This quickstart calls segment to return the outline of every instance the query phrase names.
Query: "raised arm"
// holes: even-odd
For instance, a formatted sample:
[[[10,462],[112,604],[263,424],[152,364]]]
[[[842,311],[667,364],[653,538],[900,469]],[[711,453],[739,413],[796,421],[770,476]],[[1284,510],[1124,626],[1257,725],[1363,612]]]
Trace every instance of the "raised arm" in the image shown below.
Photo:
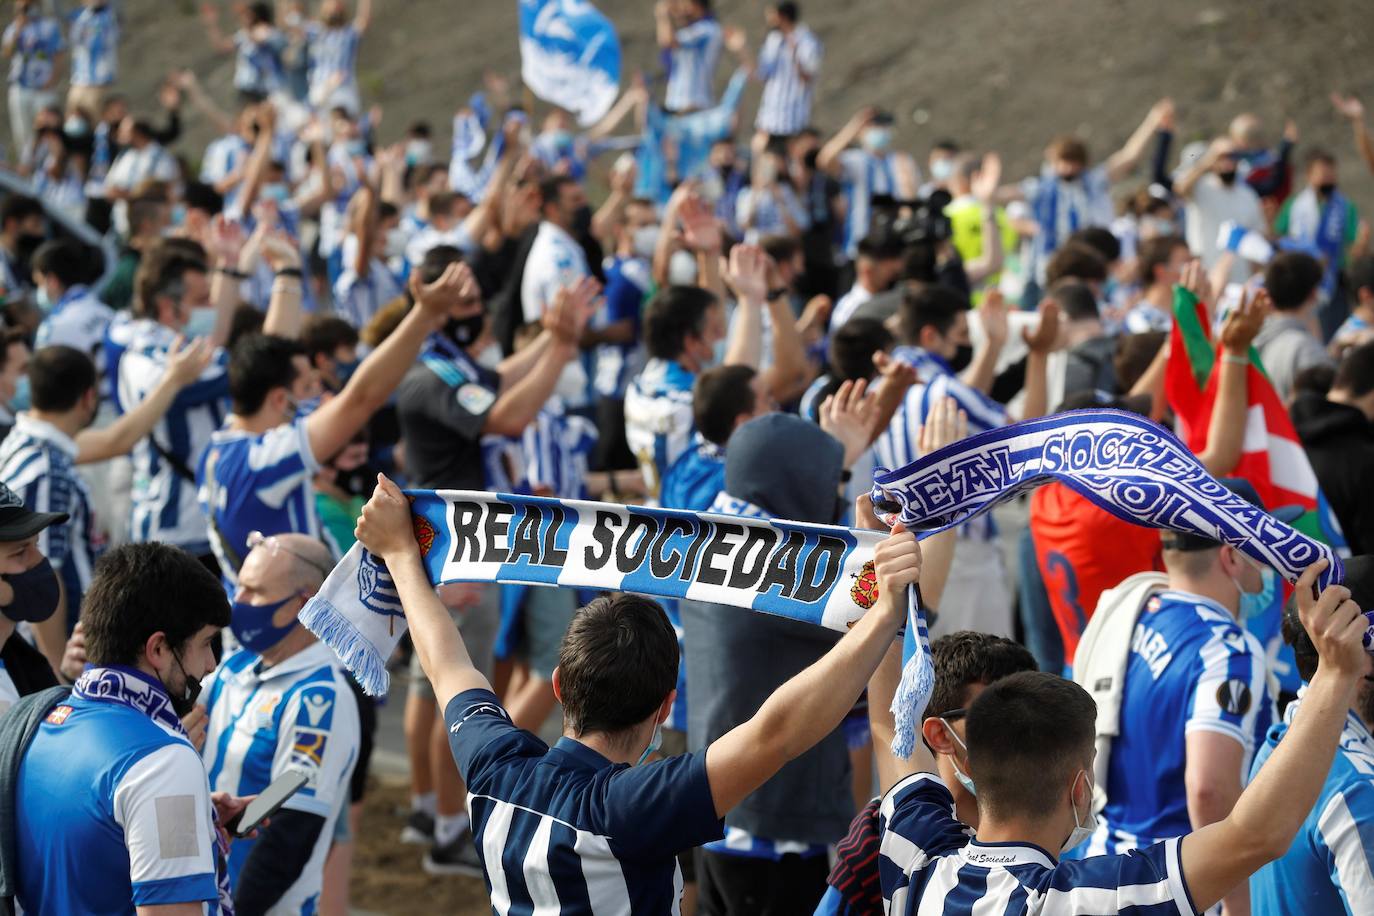
[[[426,339],[443,326],[452,305],[476,295],[477,284],[466,264],[455,263],[431,285],[421,285],[418,273],[412,273],[410,289],[417,304],[378,348],[366,357],[340,393],[309,416],[306,423],[312,453],[319,460],[338,453],[386,402],[416,359]]]
[[[186,94],[193,106],[212,122],[216,130],[223,134],[235,132],[234,119],[207,95],[193,72],[188,69],[175,72],[171,77],[177,87]]]
[[[1040,321],[1033,334],[1029,328],[1023,329],[1023,338],[1028,348],[1025,382],[1025,397],[1023,403],[1021,419],[1032,419],[1046,415],[1049,411],[1047,387],[1047,370],[1049,354],[1058,346],[1060,308],[1053,299],[1046,299],[1039,305]]]
[[[654,7],[656,40],[660,48],[671,49],[677,47],[676,31],[673,25],[667,0],[657,0]]]
[[[1184,199],[1189,199],[1198,182],[1215,164],[1222,154],[1230,149],[1230,142],[1224,138],[1216,138],[1202,156],[1174,182],[1173,187],[1175,194]]]
[[[253,148],[244,166],[239,205],[245,213],[250,212],[263,183],[269,165],[271,161],[273,135],[275,128],[276,112],[269,102],[255,108],[253,116],[258,129]]]
[[[223,54],[232,53],[235,49],[235,44],[231,37],[225,35],[220,27],[218,7],[213,3],[204,1],[200,8],[201,15],[205,28],[207,39],[212,49],[218,53]]]
[[[1227,476],[1233,471],[1241,456],[1245,436],[1247,401],[1247,379],[1251,344],[1259,332],[1269,311],[1269,298],[1267,292],[1261,290],[1252,296],[1243,292],[1241,304],[1227,316],[1221,335],[1223,354],[1219,371],[1217,400],[1209,423],[1206,446],[1198,457],[1209,472],[1216,476]],[[1200,273],[1200,264],[1194,263]]]
[[[767,386],[774,399],[782,403],[792,400],[809,384],[810,368],[796,317],[785,293],[766,299],[771,328],[771,355],[770,364],[764,373]],[[781,290],[782,284],[776,266],[761,248],[759,252],[767,267],[766,279],[769,286]]]
[[[409,502],[392,481],[379,473],[376,487],[356,526],[355,535],[366,549],[383,560],[394,582],[422,669],[432,686],[440,709],[445,708],[454,696],[471,689],[491,689],[491,685],[476,667],[449,612],[437,595],[424,570],[414,532]]]
[[[728,279],[736,297],[736,309],[732,320],[723,361],[724,365],[743,365],[758,368],[761,361],[762,317],[767,291],[765,255],[759,247],[741,244],[734,247],[729,256]]]
[[[360,33],[365,33],[368,29],[372,20],[373,6],[373,0],[358,0],[358,4],[353,25],[356,30]]]
[[[1294,586],[1300,618],[1319,655],[1318,669],[1307,688],[1292,725],[1267,762],[1253,778],[1226,818],[1183,837],[1180,852],[1183,876],[1199,911],[1209,908],[1265,864],[1285,854],[1325,783],[1344,724],[1364,678],[1370,671],[1370,658],[1362,644],[1367,622],[1345,587],[1331,585],[1314,601],[1313,590],[1328,561],[1320,560],[1305,571]]]
[[[1173,119],[1174,106],[1171,99],[1165,98],[1155,103],[1139,126],[1120,149],[1109,157],[1106,163],[1107,173],[1109,181],[1116,182],[1126,177],[1138,164],[1156,130],[1161,123]]]
[[[301,258],[296,241],[284,231],[278,230],[267,234],[262,243],[262,253],[274,273],[268,307],[263,327],[263,333],[296,339],[300,334],[303,322],[302,303],[304,278],[301,274]]]
[[[206,246],[211,257],[212,273],[209,292],[212,306],[215,312],[215,323],[209,339],[213,348],[226,347],[232,326],[234,312],[240,300],[239,289],[240,261],[245,245],[242,227],[239,223],[229,220],[222,213],[216,215],[211,222]]]
[[[717,816],[722,817],[790,761],[806,751],[835,729],[853,706],[896,635],[905,617],[907,588],[920,578],[921,552],[915,537],[898,524],[874,552],[880,594],[876,603],[824,657],[779,687],[752,718],[711,743],[706,752],[706,768]]]
[[[720,225],[711,206],[694,194],[690,194],[683,202],[678,211],[678,218],[682,225],[684,242],[696,255],[698,270],[696,285],[722,299],[725,297],[725,288],[720,269],[720,263],[724,240]]]
[[[978,310],[978,317],[984,332],[985,342],[961,377],[965,383],[985,394],[990,394],[997,372],[997,366],[1008,335],[1007,307],[1000,290],[990,290]]]
[[[1001,230],[998,224],[995,196],[1000,182],[1002,171],[1000,156],[993,151],[984,155],[977,175],[972,182],[971,191],[981,206],[981,225],[982,249],[979,256],[965,263],[965,272],[970,284],[976,284],[998,273],[1002,268],[1004,261]]]
[[[872,120],[875,113],[871,107],[862,109],[853,116],[842,129],[823,145],[817,155],[816,168],[837,177],[839,172],[840,154],[858,139],[863,130]]]
[[[1337,92],[1333,92],[1331,98],[1336,110],[1350,121],[1357,149],[1370,171],[1374,173],[1374,139],[1365,120],[1365,110],[1361,101],[1355,96],[1343,96]]]
[[[182,337],[176,337],[168,353],[168,364],[158,384],[134,407],[105,428],[81,430],[75,437],[78,451],[74,462],[79,465],[105,461],[128,454],[140,440],[148,436],[170,407],[181,390],[198,379],[208,366],[215,351],[205,340],[196,340],[184,346]]]

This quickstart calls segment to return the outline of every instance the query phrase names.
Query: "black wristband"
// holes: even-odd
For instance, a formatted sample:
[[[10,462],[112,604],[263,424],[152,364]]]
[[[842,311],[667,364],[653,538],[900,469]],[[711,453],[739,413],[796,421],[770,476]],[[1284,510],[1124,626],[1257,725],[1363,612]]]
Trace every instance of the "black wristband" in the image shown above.
[[[276,271],[274,276],[275,278],[290,277],[298,279],[303,279],[303,270],[298,267],[287,267]]]
[[[215,272],[220,273],[241,280],[245,280],[249,278],[249,273],[234,268],[223,266],[214,268]]]
[[[785,286],[768,290],[766,294],[766,301],[773,301],[787,296],[789,291]]]
[[[851,469],[846,468],[841,471],[840,477],[840,481],[843,485],[849,483],[852,479],[853,475]]]

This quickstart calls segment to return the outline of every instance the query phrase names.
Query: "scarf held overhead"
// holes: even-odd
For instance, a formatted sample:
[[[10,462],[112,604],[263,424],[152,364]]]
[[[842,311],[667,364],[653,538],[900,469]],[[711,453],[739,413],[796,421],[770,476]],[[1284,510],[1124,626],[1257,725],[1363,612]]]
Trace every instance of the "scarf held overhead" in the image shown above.
[[[877,593],[872,551],[884,533],[792,522],[505,494],[462,491],[408,491],[423,564],[432,583],[493,582],[633,592],[660,598],[684,598],[761,611],[843,631],[875,602]],[[389,681],[384,664],[407,627],[396,591],[384,565],[356,543],[301,613],[301,622],[335,651],[371,696],[384,695]]]

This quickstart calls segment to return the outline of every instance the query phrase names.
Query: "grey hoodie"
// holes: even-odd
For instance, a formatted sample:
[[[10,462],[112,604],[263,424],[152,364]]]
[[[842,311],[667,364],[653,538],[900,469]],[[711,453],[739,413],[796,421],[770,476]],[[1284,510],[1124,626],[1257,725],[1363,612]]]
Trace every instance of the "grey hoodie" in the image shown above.
[[[687,668],[689,747],[697,751],[749,719],[781,684],[819,659],[838,641],[839,633],[751,611],[685,600],[681,605]],[[827,524],[835,522],[844,448],[819,427],[796,416],[777,413],[750,421],[733,433],[726,448],[726,493],[754,504],[779,519]],[[726,824],[761,838],[819,844],[835,843],[845,835],[854,813],[847,745],[841,728],[835,730],[815,747],[795,759],[726,816]]]

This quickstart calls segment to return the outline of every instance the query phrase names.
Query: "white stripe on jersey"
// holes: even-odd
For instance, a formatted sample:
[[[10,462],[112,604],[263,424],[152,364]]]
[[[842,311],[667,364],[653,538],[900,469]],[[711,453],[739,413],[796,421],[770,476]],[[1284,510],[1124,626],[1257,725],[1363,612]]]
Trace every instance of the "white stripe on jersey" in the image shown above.
[[[759,54],[758,71],[765,82],[756,123],[758,129],[776,135],[792,135],[809,125],[814,90],[823,51],[820,41],[810,29],[799,24],[794,30],[795,52],[787,44],[783,35],[778,30],[769,33]],[[802,70],[811,76],[809,80],[802,79]]]
[[[548,857],[551,833],[554,822],[552,817],[541,817],[526,852],[522,865],[527,894],[535,914],[559,914],[560,904],[557,888],[548,867]]]
[[[1353,913],[1374,913],[1374,873],[1371,869],[1370,856],[1374,854],[1374,850],[1365,848],[1360,829],[1349,808],[1343,793],[1337,793],[1332,796],[1318,820],[1318,827],[1323,841],[1333,857],[1338,887],[1346,899]]]
[[[670,51],[669,77],[665,97],[665,107],[671,112],[706,109],[714,105],[714,77],[723,44],[723,36],[720,24],[713,17],[706,17],[675,31],[678,45]]]
[[[510,892],[505,879],[505,871],[502,865],[502,856],[515,812],[514,806],[491,797],[493,810],[481,827],[482,860],[489,884],[490,903],[497,916],[506,916],[509,912],[511,904]],[[475,796],[469,794],[467,809],[471,813]]]

